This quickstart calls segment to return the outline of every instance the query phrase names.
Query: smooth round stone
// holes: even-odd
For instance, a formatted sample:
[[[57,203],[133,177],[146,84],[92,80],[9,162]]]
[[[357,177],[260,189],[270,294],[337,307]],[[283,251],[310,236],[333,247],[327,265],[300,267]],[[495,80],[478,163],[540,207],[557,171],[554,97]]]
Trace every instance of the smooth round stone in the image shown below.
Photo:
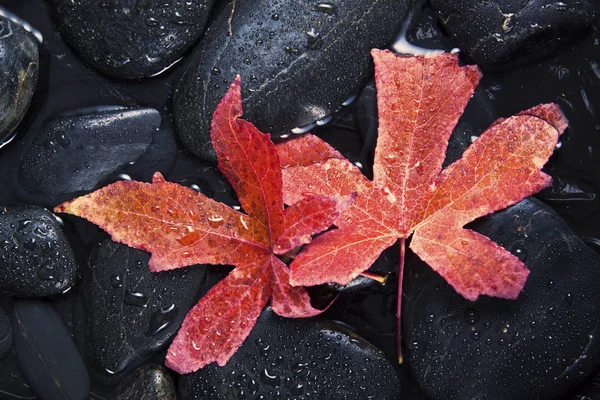
[[[223,400],[262,399],[330,399],[361,400],[373,398],[384,400],[400,398],[400,385],[396,367],[384,357],[383,353],[357,335],[339,325],[321,318],[301,319],[290,319],[282,318],[273,313],[270,308],[266,308],[249,336],[224,367],[220,367],[213,363],[194,373],[180,376],[178,383],[178,397],[185,399],[218,399]]]
[[[167,370],[162,365],[146,365],[139,368],[121,382],[111,394],[110,398],[114,400],[128,400],[132,399],[147,400],[174,400],[177,398],[175,384],[173,379]]]
[[[456,46],[469,55],[476,63],[498,66],[512,65],[538,59],[552,52],[589,26],[598,10],[597,5],[593,0],[566,0],[562,1],[538,0],[524,2],[520,0],[495,0],[482,2],[477,0],[432,0],[431,4],[438,13],[443,25],[456,42]]]
[[[78,265],[75,260],[72,250],[61,228],[54,215],[44,208],[34,206],[17,205],[0,207],[0,259],[2,266],[0,270],[0,291],[14,296],[29,297],[37,297],[63,293],[71,288],[77,279]]]
[[[84,268],[81,289],[85,314],[84,327],[84,343],[86,360],[97,370],[111,375],[118,373],[163,349],[175,335],[188,311],[197,301],[205,281],[206,271],[203,266],[193,266],[157,273],[150,272],[148,265],[150,254],[106,239],[93,251],[89,265]]]
[[[19,300],[14,303],[13,323],[15,347],[19,363],[31,387],[40,398],[46,400],[83,400],[88,398],[89,392],[89,379],[86,367],[62,320],[50,304],[37,300]]]
[[[404,288],[403,317],[404,347],[408,363],[425,396],[430,399],[484,399],[488,400],[523,399],[559,399],[569,393],[600,365],[600,325],[597,320],[600,313],[600,257],[583,243],[553,211],[538,200],[529,198],[507,209],[484,218],[469,227],[487,236],[520,258],[531,271],[524,289],[515,301],[484,296],[474,302],[464,299],[435,272],[415,256],[408,262]]]
[[[13,335],[11,323],[9,318],[6,312],[0,307],[0,359],[3,358],[12,347],[13,341]]]
[[[38,43],[35,37],[18,24],[0,14],[0,143],[9,140],[22,120],[30,104],[37,82],[39,66],[39,60]]]
[[[45,204],[55,205],[85,192],[90,191],[120,170],[124,174],[132,173],[138,180],[137,174],[145,172],[150,175],[158,169],[166,169],[174,157],[176,149],[174,134],[168,127],[163,127],[160,112],[151,108],[117,108],[73,110],[69,115],[56,118],[44,124],[41,130],[33,140],[22,159],[17,175],[17,181],[26,192],[23,196],[27,199]]]
[[[177,132],[187,150],[204,159],[215,160],[215,154],[210,143],[209,130],[213,112],[235,76],[241,74],[244,118],[255,124],[260,130],[274,135],[287,134],[295,128],[299,128],[327,118],[351,96],[356,94],[373,72],[370,49],[386,47],[396,36],[409,2],[404,0],[378,0],[367,2],[360,0],[342,0],[331,3],[300,2],[293,0],[248,0],[226,2],[186,63],[182,78],[174,88],[174,115]]]
[[[199,37],[204,30],[207,19],[214,0],[123,1],[115,0],[51,0],[57,25],[67,43],[74,48],[75,52],[92,66],[102,72],[116,78],[133,79],[153,76],[163,71],[179,59],[183,54]]]

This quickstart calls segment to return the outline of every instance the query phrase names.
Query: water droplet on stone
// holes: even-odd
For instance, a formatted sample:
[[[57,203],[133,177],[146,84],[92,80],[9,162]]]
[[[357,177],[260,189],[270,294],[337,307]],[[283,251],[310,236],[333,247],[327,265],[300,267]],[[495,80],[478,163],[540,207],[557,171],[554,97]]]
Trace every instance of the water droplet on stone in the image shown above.
[[[17,230],[20,232],[23,232],[32,222],[32,221],[28,219],[26,219],[18,221],[18,226]]]
[[[125,294],[123,300],[124,303],[128,305],[140,307],[146,307],[148,299],[147,298],[143,293],[133,291],[129,289],[125,292]]]
[[[65,149],[67,149],[69,146],[71,142],[71,139],[67,137],[64,133],[61,133],[56,136],[56,137],[58,144]]]
[[[121,277],[119,274],[115,274],[110,277],[111,284],[114,288],[118,288],[122,287],[122,282]]]
[[[53,280],[55,279],[54,272],[52,266],[48,265],[42,265],[37,271],[37,275],[39,279],[44,280]]]
[[[161,309],[153,313],[150,320],[147,335],[152,337],[168,327],[174,321],[178,314],[178,308],[174,303],[169,306]]]
[[[278,375],[270,373],[265,367],[262,372],[260,376],[262,383],[266,384],[267,385],[275,387],[279,386],[280,378]]]
[[[37,235],[37,236],[44,237],[48,235],[51,228],[49,225],[43,226],[39,226],[39,225],[34,228],[33,233]]]
[[[468,324],[473,325],[475,324],[479,321],[480,317],[479,313],[475,310],[474,309],[470,309],[465,312],[464,316],[465,320]]]
[[[429,314],[425,316],[425,322],[428,323],[433,323],[435,320],[435,315],[433,314]]]
[[[32,237],[28,237],[30,238],[26,238],[26,239],[23,243],[23,245],[26,249],[31,251],[35,250],[37,246],[36,239]]]
[[[519,241],[520,242],[516,242],[510,247],[510,252],[517,257],[520,261],[525,262],[527,258],[527,251],[523,243]]]
[[[156,18],[152,17],[148,17],[146,20],[146,24],[151,27],[157,26],[159,22]]]
[[[254,395],[258,392],[259,386],[259,385],[256,381],[256,380],[251,378],[251,379],[248,380],[248,385],[249,394],[253,396]]]
[[[574,301],[574,296],[570,293],[569,293],[565,295],[565,300],[569,305],[573,305]]]
[[[216,76],[221,74],[221,70],[215,66],[214,65],[211,69],[210,74],[211,72],[211,74]]]
[[[337,8],[334,4],[330,3],[320,3],[316,5],[316,10],[324,13],[328,15],[337,15]]]

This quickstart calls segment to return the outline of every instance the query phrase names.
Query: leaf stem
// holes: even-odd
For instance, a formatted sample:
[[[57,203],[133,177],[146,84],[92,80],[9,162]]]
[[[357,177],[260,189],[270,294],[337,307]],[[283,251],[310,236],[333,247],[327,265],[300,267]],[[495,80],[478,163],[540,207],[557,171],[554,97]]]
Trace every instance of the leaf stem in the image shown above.
[[[397,303],[397,327],[396,325],[397,330],[396,334],[397,344],[397,349],[398,363],[402,365],[403,361],[401,342],[402,337],[401,332],[401,314],[402,292],[402,286],[404,269],[405,247],[405,240],[403,237],[400,241],[399,267],[398,265],[398,287],[397,294],[398,292]]]
[[[371,279],[383,285],[387,282],[388,275],[383,275],[367,271],[363,271],[360,275],[366,278]]]

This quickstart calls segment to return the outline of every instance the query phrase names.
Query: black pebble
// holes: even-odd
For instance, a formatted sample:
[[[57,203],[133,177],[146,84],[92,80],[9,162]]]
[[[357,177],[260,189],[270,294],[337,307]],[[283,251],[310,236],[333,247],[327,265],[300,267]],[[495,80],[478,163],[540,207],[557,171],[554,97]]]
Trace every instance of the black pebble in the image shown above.
[[[121,382],[111,394],[110,398],[114,400],[128,400],[132,399],[141,400],[174,400],[177,398],[174,380],[166,369],[160,365],[146,365],[139,368]]]
[[[432,0],[431,4],[438,13],[442,22],[460,49],[468,54],[476,63],[497,66],[507,66],[538,59],[552,52],[589,26],[593,19],[598,7],[594,0],[565,0],[561,1],[539,0],[528,1],[514,0],[490,1],[466,0]]]
[[[321,318],[303,319],[288,319],[279,317],[268,308],[263,311],[256,325],[244,343],[223,368],[213,363],[194,373],[181,376],[178,381],[178,393],[181,399],[218,399],[222,400],[265,399],[317,399],[362,400],[371,398],[380,400],[400,398],[400,386],[396,368],[381,352],[356,334],[338,325]]]
[[[44,208],[33,206],[15,206],[0,207],[0,258],[2,266],[0,270],[0,291],[16,296],[31,297],[47,296],[64,292],[72,287],[77,277],[78,266],[76,262],[71,248],[54,215]]]
[[[20,25],[5,17],[0,14],[0,143],[9,139],[23,118],[30,104],[37,82],[39,67],[39,58],[38,43],[35,37]]]
[[[113,77],[127,79],[149,77],[162,71],[180,58],[183,54],[198,38],[204,29],[213,0],[159,1],[83,0],[51,0],[55,20],[66,42],[74,48],[77,54],[98,70]]]
[[[327,3],[272,0],[228,1],[189,58],[182,78],[174,89],[174,114],[177,131],[186,149],[203,159],[214,160],[215,155],[210,143],[209,129],[213,111],[237,73],[241,75],[244,117],[264,132],[278,135],[327,117],[360,89],[373,72],[370,50],[387,46],[399,31],[409,1],[375,0],[371,1],[343,0]]]
[[[472,225],[473,229],[489,237],[523,260],[531,272],[524,289],[516,300],[507,300],[483,296],[474,303],[462,298],[440,276],[414,256],[407,266],[403,306],[404,343],[409,364],[426,397],[434,400],[471,399],[503,400],[514,399],[556,399],[568,393],[600,365],[600,325],[597,320],[600,313],[600,257],[585,245],[552,210],[539,201],[529,198],[505,210],[484,218]]]
[[[63,322],[50,304],[37,300],[19,300],[14,303],[13,323],[15,346],[20,365],[30,385],[40,398],[46,400],[82,400],[88,398],[89,390],[89,379],[86,367]]]
[[[33,141],[22,159],[17,175],[18,184],[27,192],[20,195],[28,200],[43,204],[53,206],[97,187],[99,183],[110,177],[118,170],[126,173],[132,170],[146,172],[148,176],[158,168],[167,168],[175,154],[175,142],[173,132],[169,129],[161,129],[161,116],[157,110],[150,108],[122,109],[91,112],[87,110],[73,112],[75,115],[60,117],[46,123]],[[141,179],[137,175],[132,178]]]
[[[199,290],[205,279],[205,268],[201,266],[192,266],[171,271],[153,273],[147,268],[150,254],[106,239],[98,247],[92,255],[89,266],[85,269],[82,283],[83,303],[85,311],[85,352],[89,362],[97,369],[103,372],[117,373],[164,348],[176,333],[189,309],[195,304],[199,297]]]

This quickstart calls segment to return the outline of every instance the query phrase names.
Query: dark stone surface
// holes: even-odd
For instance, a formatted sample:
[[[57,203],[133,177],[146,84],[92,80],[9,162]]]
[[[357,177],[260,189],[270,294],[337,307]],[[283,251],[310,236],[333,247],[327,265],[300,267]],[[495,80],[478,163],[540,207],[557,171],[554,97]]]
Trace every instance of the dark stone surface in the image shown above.
[[[400,386],[395,367],[380,351],[352,332],[338,325],[321,318],[303,319],[287,319],[276,316],[270,309],[266,307],[248,338],[223,368],[213,363],[194,373],[180,376],[178,383],[178,395],[184,399],[280,399],[342,399],[346,400],[375,398],[380,399],[400,399]]]
[[[522,259],[531,271],[524,289],[516,301],[485,297],[471,303],[459,295],[437,274],[414,256],[407,266],[403,307],[404,342],[409,365],[426,396],[432,399],[545,399],[562,398],[600,364],[600,320],[600,292],[597,288],[600,277],[600,257],[580,240],[554,212],[542,203],[530,198],[472,224],[473,229],[489,237]]]
[[[82,284],[83,302],[85,313],[85,351],[88,361],[96,368],[103,372],[116,373],[164,348],[177,331],[189,309],[195,304],[199,297],[199,290],[205,279],[205,268],[201,266],[194,266],[166,272],[153,273],[147,268],[150,254],[109,240],[104,240],[91,256],[90,264],[85,270]]]
[[[17,183],[26,191],[22,195],[25,199],[52,206],[98,187],[101,182],[115,176],[117,171],[127,174],[131,173],[137,179],[149,179],[155,170],[168,168],[175,154],[175,141],[173,132],[167,127],[162,126],[160,112],[151,108],[126,108],[100,111],[78,110],[69,115],[57,118],[46,123],[33,141],[23,157],[17,174]]]
[[[372,62],[369,52],[372,47],[384,47],[392,41],[399,30],[408,2],[404,0],[375,0],[367,2],[356,0],[338,0],[327,3],[301,2],[290,0],[257,0],[235,1],[231,0],[224,7],[197,46],[186,65],[183,76],[174,89],[174,113],[177,132],[186,148],[201,158],[214,160],[215,156],[209,141],[209,126],[214,109],[236,74],[241,74],[244,117],[258,126],[262,131],[278,135],[327,117],[351,95],[355,95],[372,73]]]
[[[499,66],[512,65],[538,59],[552,52],[590,25],[599,5],[593,0],[566,0],[562,1],[546,0],[523,1],[519,0],[495,0],[482,2],[477,0],[431,0],[434,9],[438,11],[440,19],[458,47],[469,55],[476,63]]]
[[[0,307],[0,359],[3,358],[12,347],[13,341],[13,336],[11,323],[9,318],[6,312]]]
[[[203,31],[214,0],[148,0],[140,1],[118,0],[76,0],[50,0],[56,23],[64,38],[75,50],[77,54],[98,70],[113,77],[126,79],[147,77],[157,74],[178,60],[183,54],[199,37]]]
[[[43,208],[34,206],[5,206],[0,208],[0,258],[2,265],[0,269],[0,291],[16,296],[32,297],[45,296],[62,293],[72,287],[77,277],[78,266],[75,260],[70,246],[53,214]]]
[[[35,400],[37,397],[28,383],[22,371],[17,358],[15,347],[2,358],[0,358],[0,371],[4,372],[0,374],[0,393],[4,396],[1,398],[8,400]]]
[[[600,400],[600,369],[597,369],[586,381],[583,385],[576,390],[570,397],[569,395],[569,400]]]
[[[128,400],[132,399],[141,400],[174,400],[177,398],[175,384],[173,379],[162,365],[146,365],[139,368],[121,382],[109,398],[115,400]]]
[[[20,365],[32,389],[42,398],[46,400],[70,400],[87,399],[89,392],[89,379],[86,367],[62,320],[50,304],[37,300],[21,300],[14,302],[13,323],[15,346]]]
[[[38,43],[35,37],[20,25],[1,15],[0,16],[0,143],[9,139],[23,118],[28,108],[37,84],[39,65]]]

